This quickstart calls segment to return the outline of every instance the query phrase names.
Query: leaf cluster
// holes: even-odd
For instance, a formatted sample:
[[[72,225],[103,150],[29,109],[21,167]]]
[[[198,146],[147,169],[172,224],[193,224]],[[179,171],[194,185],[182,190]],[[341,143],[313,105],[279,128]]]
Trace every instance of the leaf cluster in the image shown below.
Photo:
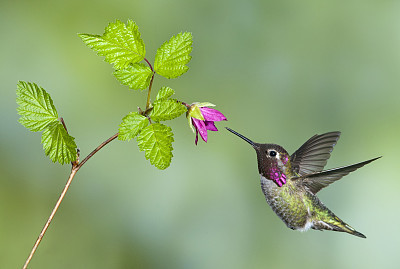
[[[175,93],[170,87],[161,87],[154,102],[149,101],[154,75],[158,74],[167,78],[176,78],[187,72],[192,50],[192,35],[188,32],[180,33],[172,37],[158,48],[155,57],[154,68],[146,58],[146,49],[137,25],[131,19],[125,24],[117,20],[107,26],[103,35],[85,34],[78,34],[85,44],[112,65],[115,69],[113,74],[120,83],[136,90],[144,90],[148,88],[148,97],[145,110],[128,113],[121,121],[118,139],[127,141],[136,137],[140,151],[145,151],[145,157],[154,165],[160,169],[165,169],[171,164],[173,135],[171,128],[160,122],[175,119],[187,111],[186,107],[176,99],[170,97]],[[42,136],[42,142],[45,153],[54,162],[58,162],[62,164],[75,161],[77,157],[76,151],[77,147],[73,137],[69,135],[63,122],[59,117],[50,95],[45,90],[34,83],[24,82],[19,82],[17,92],[18,113],[22,116],[18,121],[28,129],[35,132],[43,131]]]
[[[103,35],[79,34],[85,44],[95,51],[114,67],[114,75],[120,83],[134,90],[144,90],[148,88],[149,98],[155,73],[168,78],[176,78],[187,72],[192,50],[192,35],[188,32],[180,33],[172,37],[158,48],[155,57],[154,68],[146,58],[145,46],[136,23],[130,20],[125,24],[118,20],[107,26]],[[119,130],[119,139],[128,141],[136,137],[140,151],[145,151],[145,157],[159,169],[165,169],[171,164],[173,135],[171,128],[159,122],[175,119],[187,111],[186,107],[176,99],[171,98],[175,91],[168,87],[161,87],[154,102],[148,99],[145,111],[131,112],[122,119]]]

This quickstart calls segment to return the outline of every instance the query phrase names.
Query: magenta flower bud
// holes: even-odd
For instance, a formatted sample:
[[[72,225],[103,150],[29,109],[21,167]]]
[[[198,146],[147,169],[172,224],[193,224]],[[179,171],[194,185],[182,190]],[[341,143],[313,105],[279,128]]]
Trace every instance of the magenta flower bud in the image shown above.
[[[195,143],[197,146],[198,140],[198,135],[199,133],[203,141],[207,142],[208,136],[207,131],[218,131],[214,123],[214,122],[218,121],[227,120],[225,116],[219,111],[215,109],[207,107],[205,106],[215,106],[210,103],[195,103],[190,106],[187,115],[189,122],[189,124],[196,133]]]

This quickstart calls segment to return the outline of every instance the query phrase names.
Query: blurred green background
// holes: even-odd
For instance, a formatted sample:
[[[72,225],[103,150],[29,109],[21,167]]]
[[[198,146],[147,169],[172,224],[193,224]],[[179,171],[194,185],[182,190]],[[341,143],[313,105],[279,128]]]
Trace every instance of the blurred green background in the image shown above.
[[[189,72],[175,81],[156,77],[154,87],[169,86],[176,90],[178,98],[187,102],[210,101],[228,117],[229,121],[217,124],[221,132],[211,134],[208,142],[194,146],[194,138],[184,117],[170,123],[175,133],[174,156],[170,169],[160,171],[150,165],[135,143],[115,141],[102,150],[80,170],[31,264],[34,268],[398,268],[400,206],[398,167],[400,99],[400,1],[210,1],[152,1],[40,1],[0,1],[1,101],[0,224],[0,268],[18,268],[22,266],[68,177],[70,166],[52,164],[42,151],[39,134],[30,133],[17,122],[15,93],[17,80],[34,81],[47,90],[81,150],[82,157],[116,132],[122,117],[145,103],[145,94],[128,90],[114,79],[111,66],[84,45],[77,36],[79,32],[101,34],[108,23],[119,19],[125,22],[130,18],[137,22],[146,46],[148,58],[153,62],[156,48],[179,31],[191,31],[194,36],[194,48]],[[353,173],[319,193],[321,200],[340,217],[368,237],[364,240],[347,234],[313,231],[302,233],[289,230],[270,209],[260,189],[255,153],[247,144],[225,130],[226,125],[258,142],[280,143],[291,153],[314,134],[337,130],[342,131],[342,136],[326,168],[346,165],[382,155],[381,159]]]

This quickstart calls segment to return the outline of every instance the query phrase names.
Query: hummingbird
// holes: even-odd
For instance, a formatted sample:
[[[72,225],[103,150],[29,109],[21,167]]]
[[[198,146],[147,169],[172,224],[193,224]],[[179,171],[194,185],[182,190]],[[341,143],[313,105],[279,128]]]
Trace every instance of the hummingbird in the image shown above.
[[[328,230],[348,233],[366,239],[365,235],[357,231],[338,217],[320,201],[316,195],[321,189],[338,180],[348,174],[367,164],[380,158],[379,157],[351,165],[327,170],[323,170],[331,153],[339,138],[341,133],[337,131],[313,136],[291,155],[281,146],[276,144],[264,144],[256,143],[244,136],[227,127],[226,129],[247,142],[255,149],[257,155],[258,167],[259,173],[261,177],[261,187],[267,202],[280,219],[290,228],[294,230],[306,231],[310,229],[321,230]]]

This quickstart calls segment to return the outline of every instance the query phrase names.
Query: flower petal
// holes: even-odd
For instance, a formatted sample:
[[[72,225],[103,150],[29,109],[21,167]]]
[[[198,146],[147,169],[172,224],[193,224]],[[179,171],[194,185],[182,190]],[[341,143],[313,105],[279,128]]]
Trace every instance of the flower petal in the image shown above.
[[[194,126],[194,127],[196,130],[197,132],[197,130],[202,128],[202,124],[200,123],[204,122],[195,118],[191,118],[192,123]]]
[[[201,138],[206,142],[207,142],[207,128],[206,130],[205,122],[194,118],[192,118],[192,121],[196,129],[200,134]]]
[[[205,125],[207,130],[214,131],[218,131],[218,130],[215,125],[213,121],[205,121]]]
[[[207,121],[218,121],[227,120],[225,116],[219,111],[218,110],[206,107],[201,107],[200,109],[203,116],[206,122]]]

